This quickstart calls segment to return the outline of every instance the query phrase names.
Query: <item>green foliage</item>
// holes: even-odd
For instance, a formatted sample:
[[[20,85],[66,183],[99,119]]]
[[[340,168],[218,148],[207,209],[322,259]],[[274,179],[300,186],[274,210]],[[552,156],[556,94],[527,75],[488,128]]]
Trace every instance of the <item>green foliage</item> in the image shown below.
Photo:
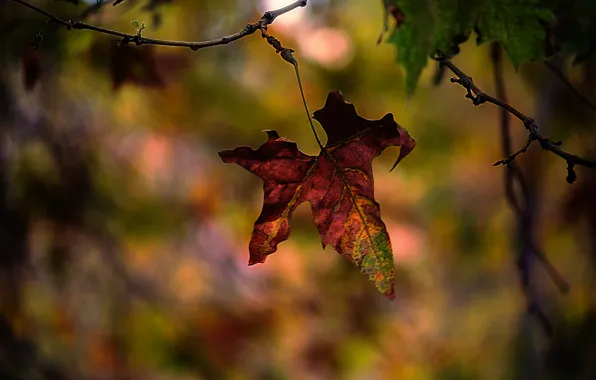
[[[387,41],[397,46],[398,52],[398,61],[406,70],[406,89],[409,95],[413,92],[429,56],[438,51],[449,57],[455,56],[459,51],[458,45],[467,40],[474,30],[477,35],[477,44],[496,41],[502,43],[513,65],[517,69],[522,62],[545,59],[545,48],[547,40],[547,28],[555,24],[555,10],[558,4],[543,2],[536,0],[485,0],[481,1],[463,0],[390,0],[385,2],[389,14],[395,16],[398,12],[403,18],[403,23],[399,22]],[[587,36],[592,24],[587,22],[572,28],[583,28],[583,34]],[[568,51],[578,53],[586,49],[586,40],[582,45]]]
[[[553,24],[555,17],[551,10],[539,6],[538,0],[497,0],[486,2],[481,6],[476,23],[478,36],[477,40],[479,44],[487,42],[497,41],[502,43],[513,65],[517,69],[522,62],[529,60],[540,60],[544,58],[544,51],[546,32],[544,26],[547,22]]]
[[[429,4],[428,0],[399,0],[398,4],[403,13],[407,14],[408,19],[402,26],[396,29],[389,38],[389,42],[394,44],[399,47],[398,51],[397,60],[404,68],[407,74],[406,81],[406,89],[408,94],[412,94],[415,88],[422,71],[426,64],[428,54],[432,47],[432,40],[430,32],[432,28],[433,19],[430,13]]]
[[[473,0],[434,0],[434,13],[436,16],[436,22],[434,30],[434,41],[433,48],[449,55],[454,55],[459,51],[458,44],[467,40],[474,25],[478,12],[477,6],[478,2]]]

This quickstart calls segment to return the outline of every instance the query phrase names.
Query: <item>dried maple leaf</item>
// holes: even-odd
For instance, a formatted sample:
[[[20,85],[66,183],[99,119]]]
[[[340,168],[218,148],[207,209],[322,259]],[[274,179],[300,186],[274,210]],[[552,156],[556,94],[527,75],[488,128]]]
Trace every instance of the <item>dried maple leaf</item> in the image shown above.
[[[131,85],[154,88],[163,88],[175,78],[182,74],[191,65],[188,56],[179,52],[167,53],[156,50],[154,46],[140,46],[126,45],[119,46],[109,39],[99,39],[91,45],[88,54],[88,58],[91,64],[99,69],[108,71],[111,75],[113,88],[116,92],[125,85]]]
[[[389,146],[401,146],[400,154],[396,164],[414,148],[416,142],[394,120],[392,114],[387,114],[381,120],[371,121],[358,116],[353,105],[346,102],[340,92],[331,92],[328,97],[324,108],[315,112],[314,117],[322,126],[328,137],[328,143],[317,157],[307,155],[298,150],[296,143],[282,138],[274,131],[267,131],[269,139],[256,150],[249,147],[240,147],[218,153],[225,163],[236,163],[262,178],[264,182],[264,202],[262,211],[255,224],[249,247],[250,251],[249,265],[264,262],[267,256],[275,252],[278,244],[286,240],[290,233],[290,218],[296,207],[305,201],[310,202],[316,226],[320,234],[323,246],[330,244],[343,256],[358,266],[380,292],[391,298],[394,294],[394,265],[390,239],[380,215],[380,208],[374,197],[374,190],[371,161]]]

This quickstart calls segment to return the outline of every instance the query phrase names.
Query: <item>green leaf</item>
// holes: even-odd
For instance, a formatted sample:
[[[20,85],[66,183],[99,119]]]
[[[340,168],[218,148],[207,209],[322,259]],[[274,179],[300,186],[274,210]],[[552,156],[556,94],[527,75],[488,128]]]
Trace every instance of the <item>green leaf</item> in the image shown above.
[[[550,24],[554,24],[556,20],[556,18],[554,14],[551,10],[543,8],[539,8],[536,10],[536,14],[538,18]]]
[[[394,30],[387,42],[394,44],[397,48],[397,62],[402,65],[406,73],[406,90],[408,95],[412,95],[416,87],[418,81],[423,69],[426,65],[429,54],[433,46],[432,32],[434,22],[430,10],[431,0],[396,0],[394,3],[401,11],[405,16],[403,24]]]
[[[483,3],[478,16],[477,26],[479,34],[478,39],[479,44],[492,41],[498,41],[502,43],[513,65],[517,69],[522,62],[528,60],[540,60],[544,58],[544,51],[546,31],[540,20],[553,20],[554,16],[551,11],[540,6],[539,0],[488,0]]]
[[[478,0],[434,0],[434,13],[435,17],[434,40],[434,49],[439,50],[448,56],[456,55],[459,51],[458,45],[468,39],[474,26],[478,13],[479,4],[482,3]]]
[[[383,2],[389,14],[398,15],[401,22],[393,31],[387,41],[397,46],[397,61],[406,70],[406,89],[409,96],[413,93],[429,55],[438,50],[450,58],[459,53],[459,45],[468,39],[474,29],[478,35],[477,44],[495,41],[502,43],[513,65],[517,69],[522,62],[530,60],[540,60],[545,57],[546,39],[546,26],[560,20],[554,16],[553,9],[560,9],[561,0],[384,0]],[[577,15],[578,20],[585,20],[570,28],[562,45],[581,54],[596,46],[596,31],[590,22],[593,18]],[[568,8],[583,10],[592,15],[596,10],[596,0],[576,0],[583,3],[584,7],[578,7],[576,3]],[[573,40],[575,34],[583,37]]]
[[[131,24],[131,26],[135,28],[139,28],[140,26],[139,22],[137,21],[132,21]]]

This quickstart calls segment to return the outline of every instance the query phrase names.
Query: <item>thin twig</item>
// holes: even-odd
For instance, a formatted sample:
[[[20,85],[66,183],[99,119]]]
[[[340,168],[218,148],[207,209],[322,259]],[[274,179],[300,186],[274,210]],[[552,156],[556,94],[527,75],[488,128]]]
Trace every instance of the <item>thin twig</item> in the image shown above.
[[[258,30],[266,30],[267,26],[273,22],[279,16],[296,8],[306,6],[308,0],[299,0],[289,5],[279,9],[265,12],[259,21],[247,24],[242,30],[231,35],[212,40],[192,42],[186,41],[163,40],[144,37],[140,33],[134,34],[129,34],[93,25],[80,21],[65,20],[51,14],[23,0],[13,0],[13,1],[49,18],[53,22],[63,25],[69,30],[73,29],[78,30],[89,30],[104,34],[115,36],[121,38],[121,44],[134,43],[137,45],[156,45],[178,47],[186,47],[194,50],[219,45],[224,45],[252,34]]]
[[[525,144],[521,149],[514,153],[509,153],[512,151],[509,149],[505,150],[506,154],[508,154],[507,158],[498,161],[493,164],[493,166],[496,166],[503,165],[508,167],[512,165],[514,159],[519,155],[526,152],[531,145],[533,141],[530,137],[528,139]],[[510,115],[503,109],[502,108],[502,112],[507,113],[505,114]]]
[[[563,84],[587,107],[596,112],[596,106],[589,101],[585,96],[576,89],[566,77],[559,67],[558,67],[549,60],[545,60],[544,64]]]
[[[381,0],[382,4],[383,14],[383,26],[381,31],[376,41],[377,45],[381,43],[384,36],[387,32],[389,28],[389,22],[388,24],[389,18],[389,13],[387,9],[387,6],[384,0]]]
[[[517,260],[518,268],[520,272],[523,288],[528,299],[529,311],[538,321],[547,335],[552,334],[552,325],[532,295],[530,279],[530,255],[536,258],[543,265],[551,279],[562,293],[568,292],[568,285],[535,242],[533,237],[534,219],[532,209],[533,200],[525,178],[522,171],[513,161],[516,156],[526,151],[533,141],[529,138],[523,148],[515,153],[511,153],[510,118],[506,109],[501,108],[501,125],[504,153],[508,158],[499,162],[506,166],[505,179],[507,199],[514,211],[517,219],[519,237],[522,242]],[[494,65],[494,78],[497,97],[500,101],[507,103],[505,88],[502,71],[501,51],[499,44],[493,44],[492,49],[492,57]],[[518,195],[514,192],[513,185],[515,181],[521,186],[523,202],[518,199]]]
[[[539,247],[533,245],[532,250],[533,254],[542,264],[551,279],[555,285],[562,294],[568,294],[570,289],[569,285],[567,282],[549,260]]]
[[[522,172],[521,172],[513,162],[513,158],[506,166],[508,170],[505,171],[505,189],[507,201],[513,209],[516,214],[521,214],[525,205],[520,202],[515,192],[513,184],[516,179],[522,186],[524,200],[529,192],[529,190]],[[499,99],[506,103],[507,99],[504,82],[502,76],[501,53],[498,47],[493,44],[491,53],[494,67],[493,69],[495,88],[498,100]],[[505,109],[501,108],[501,138],[504,155],[515,158],[520,153],[512,154],[512,145],[510,131],[510,115]]]
[[[537,124],[532,118],[527,116],[509,104],[483,92],[476,86],[471,77],[467,75],[442,54],[438,54],[433,57],[441,65],[446,67],[455,74],[456,78],[451,78],[451,83],[458,83],[467,90],[466,97],[472,100],[474,105],[479,105],[486,102],[494,104],[504,109],[524,123],[524,127],[528,130],[529,134],[528,139],[532,141],[538,141],[543,149],[551,152],[562,158],[566,161],[568,173],[567,182],[571,183],[575,181],[576,177],[574,166],[579,165],[591,168],[596,168],[596,162],[589,161],[580,157],[567,152],[560,148],[562,142],[555,142],[540,132]],[[508,163],[507,159],[502,163]]]
[[[534,225],[532,214],[532,200],[529,190],[522,195],[522,201],[515,191],[514,184],[527,182],[523,172],[513,161],[517,155],[526,150],[531,144],[532,140],[530,138],[523,149],[512,154],[512,141],[510,127],[511,116],[505,108],[500,108],[500,115],[501,135],[503,152],[508,158],[501,161],[508,161],[503,163],[506,167],[504,175],[506,198],[515,215],[516,223],[515,239],[516,243],[516,262],[520,278],[520,282],[530,310],[530,305],[534,305],[532,309],[538,309],[540,313],[528,312],[532,316],[544,315],[532,292],[531,271],[531,257],[532,251],[530,242],[532,238]],[[491,46],[491,56],[493,64],[493,78],[495,86],[496,95],[499,101],[507,104],[507,98],[502,65],[501,46],[494,42]],[[543,323],[544,319],[536,318],[548,335],[549,328]]]
[[[510,126],[510,113],[504,108],[500,108],[502,146],[504,155],[508,157],[494,164],[497,165],[502,164],[506,166],[505,177],[505,189],[507,201],[514,212],[517,222],[517,234],[519,241],[519,248],[516,259],[523,291],[526,296],[528,304],[528,311],[540,324],[547,335],[552,335],[552,325],[538,303],[533,294],[531,286],[531,256],[537,259],[543,266],[553,282],[562,293],[568,293],[569,286],[534,240],[535,216],[534,207],[535,203],[532,193],[522,170],[513,160],[520,154],[526,151],[533,141],[530,137],[523,148],[512,154]],[[503,103],[507,103],[507,98],[503,73],[501,48],[499,44],[495,43],[491,47],[491,56],[493,63],[493,77],[497,99]],[[521,189],[521,194],[515,193],[514,184],[518,184]]]
[[[263,18],[267,18],[267,25],[272,23],[277,17],[281,15],[299,7],[303,7],[307,5],[307,0],[298,0],[300,1],[295,1],[295,2],[284,7],[272,11],[268,11],[264,13]]]

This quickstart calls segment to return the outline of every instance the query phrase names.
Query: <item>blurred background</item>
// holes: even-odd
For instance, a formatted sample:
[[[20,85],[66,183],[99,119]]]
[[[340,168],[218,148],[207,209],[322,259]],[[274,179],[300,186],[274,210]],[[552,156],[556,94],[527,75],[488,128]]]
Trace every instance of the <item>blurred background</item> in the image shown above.
[[[0,379],[381,379],[596,379],[596,218],[596,174],[580,167],[576,184],[567,185],[565,162],[535,145],[517,160],[524,170],[532,192],[533,225],[518,226],[504,194],[504,168],[491,165],[502,157],[499,110],[491,105],[473,107],[462,88],[449,82],[449,76],[435,86],[436,63],[430,62],[413,97],[406,98],[403,70],[395,63],[395,46],[375,43],[384,21],[381,1],[310,0],[308,6],[283,15],[270,27],[270,33],[296,52],[310,110],[320,109],[330,91],[339,89],[363,117],[377,120],[390,111],[418,142],[416,149],[391,173],[397,149],[390,149],[374,161],[376,196],[391,238],[397,267],[396,299],[391,301],[378,294],[361,273],[329,247],[323,251],[307,203],[300,206],[292,218],[292,235],[265,264],[248,267],[248,241],[262,202],[262,181],[238,166],[222,164],[216,152],[242,145],[258,146],[266,140],[265,129],[274,129],[309,154],[317,154],[293,71],[257,33],[228,45],[202,50],[147,46],[117,46],[116,39],[88,31],[68,31],[10,0],[0,2]],[[31,1],[56,15],[135,34],[132,22],[145,23],[144,36],[195,41],[234,33],[269,9],[287,5],[290,0],[174,0],[127,0],[115,7],[94,1]],[[544,132],[573,152],[593,159],[596,152],[595,113],[582,105],[542,63],[526,63],[517,74],[506,60],[504,74],[509,101],[526,114],[533,115]],[[517,263],[519,228],[527,228],[571,287],[563,296],[539,262],[530,264],[531,282],[527,293],[521,289]],[[487,92],[495,94],[489,44],[477,47],[471,39],[453,61]],[[596,100],[596,62],[594,58],[579,66],[563,60],[559,63],[573,84],[590,99]],[[553,328],[552,337],[527,312],[527,294],[540,305]],[[528,138],[521,124],[511,121],[515,150]]]

